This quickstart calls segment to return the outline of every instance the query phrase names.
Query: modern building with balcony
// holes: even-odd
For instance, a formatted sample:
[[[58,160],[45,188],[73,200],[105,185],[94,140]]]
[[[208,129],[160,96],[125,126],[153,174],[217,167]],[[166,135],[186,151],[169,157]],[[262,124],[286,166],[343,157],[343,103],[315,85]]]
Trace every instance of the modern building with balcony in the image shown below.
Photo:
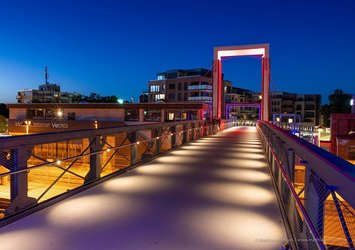
[[[225,91],[225,99],[224,97],[225,104],[230,106],[229,111],[228,109],[229,118],[233,119],[242,120],[256,120],[258,116],[259,112],[259,107],[253,107],[248,104],[260,104],[260,92],[255,92],[251,90],[235,87],[233,87],[231,81],[224,81]],[[233,104],[240,104],[237,106],[233,106]],[[245,106],[242,105],[245,104]]]
[[[317,94],[301,94],[282,92],[271,92],[271,115],[278,114],[293,114],[297,115],[301,117],[301,122],[308,125],[315,126],[320,124],[321,95]]]
[[[157,74],[157,79],[148,82],[148,102],[165,102],[169,103],[190,102],[212,103],[212,71],[206,69],[200,68],[195,69],[187,70],[171,70]]]

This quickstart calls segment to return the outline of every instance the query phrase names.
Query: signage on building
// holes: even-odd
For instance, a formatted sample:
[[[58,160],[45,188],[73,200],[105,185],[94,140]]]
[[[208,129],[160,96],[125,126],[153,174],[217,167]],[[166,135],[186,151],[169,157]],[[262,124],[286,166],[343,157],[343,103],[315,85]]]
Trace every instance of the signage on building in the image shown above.
[[[32,127],[45,128],[63,129],[65,129],[69,128],[69,124],[68,123],[58,122],[37,122],[33,121],[31,125]],[[23,126],[24,124],[24,122],[16,121],[15,124],[15,126]]]

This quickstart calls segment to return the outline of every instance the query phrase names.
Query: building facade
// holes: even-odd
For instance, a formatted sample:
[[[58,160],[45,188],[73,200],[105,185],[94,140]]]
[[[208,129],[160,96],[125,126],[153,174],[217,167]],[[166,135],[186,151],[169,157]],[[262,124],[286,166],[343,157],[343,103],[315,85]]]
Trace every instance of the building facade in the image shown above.
[[[316,126],[320,124],[321,95],[317,94],[300,94],[284,92],[271,92],[271,115],[278,114],[293,114],[301,116],[301,122],[308,125]]]
[[[27,89],[18,91],[17,97],[16,98],[18,103],[71,103],[73,98],[73,97],[78,94],[67,92],[61,92],[60,87],[60,86],[56,84],[46,83],[45,84],[39,85],[39,89]]]
[[[74,104],[33,103],[31,104],[7,104],[10,112],[8,123],[8,131],[10,135],[29,134],[35,133],[56,132],[72,130],[91,129],[110,127],[125,126],[139,124],[146,122],[163,122],[193,120],[203,120],[209,117],[211,107],[207,104],[199,103],[188,103],[184,104],[170,103],[132,103],[120,104],[116,103]]]
[[[163,102],[170,103],[189,102],[193,102],[212,103],[212,72],[206,69],[198,68],[199,69],[183,70],[172,70],[160,73],[157,74],[157,79],[148,82],[148,102]]]
[[[230,119],[239,120],[255,120],[260,119],[259,115],[260,107],[253,107],[248,104],[260,104],[260,93],[245,89],[242,88],[232,87],[231,82],[227,81],[224,81],[225,91],[225,97],[224,99],[226,108],[228,108],[227,112]],[[233,104],[240,104],[237,106],[233,106]],[[242,105],[245,104],[245,106]]]

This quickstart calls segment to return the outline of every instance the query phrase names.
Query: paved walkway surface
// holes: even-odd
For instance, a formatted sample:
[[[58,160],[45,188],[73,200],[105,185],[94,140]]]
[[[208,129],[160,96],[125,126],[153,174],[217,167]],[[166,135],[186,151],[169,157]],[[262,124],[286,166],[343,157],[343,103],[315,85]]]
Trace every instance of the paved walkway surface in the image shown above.
[[[257,133],[254,127],[240,127],[226,130],[217,135],[199,140],[152,161],[126,174],[108,181],[5,227],[0,230],[0,250],[78,249],[168,249],[280,249],[286,238],[285,231]]]

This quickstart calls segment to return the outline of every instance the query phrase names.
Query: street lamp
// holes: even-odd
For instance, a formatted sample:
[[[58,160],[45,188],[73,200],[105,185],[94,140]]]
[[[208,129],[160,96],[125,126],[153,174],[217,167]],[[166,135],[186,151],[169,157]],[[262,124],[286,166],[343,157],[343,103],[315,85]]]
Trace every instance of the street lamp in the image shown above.
[[[29,134],[29,126],[32,125],[32,121],[27,120],[25,121],[26,129],[26,134]]]

